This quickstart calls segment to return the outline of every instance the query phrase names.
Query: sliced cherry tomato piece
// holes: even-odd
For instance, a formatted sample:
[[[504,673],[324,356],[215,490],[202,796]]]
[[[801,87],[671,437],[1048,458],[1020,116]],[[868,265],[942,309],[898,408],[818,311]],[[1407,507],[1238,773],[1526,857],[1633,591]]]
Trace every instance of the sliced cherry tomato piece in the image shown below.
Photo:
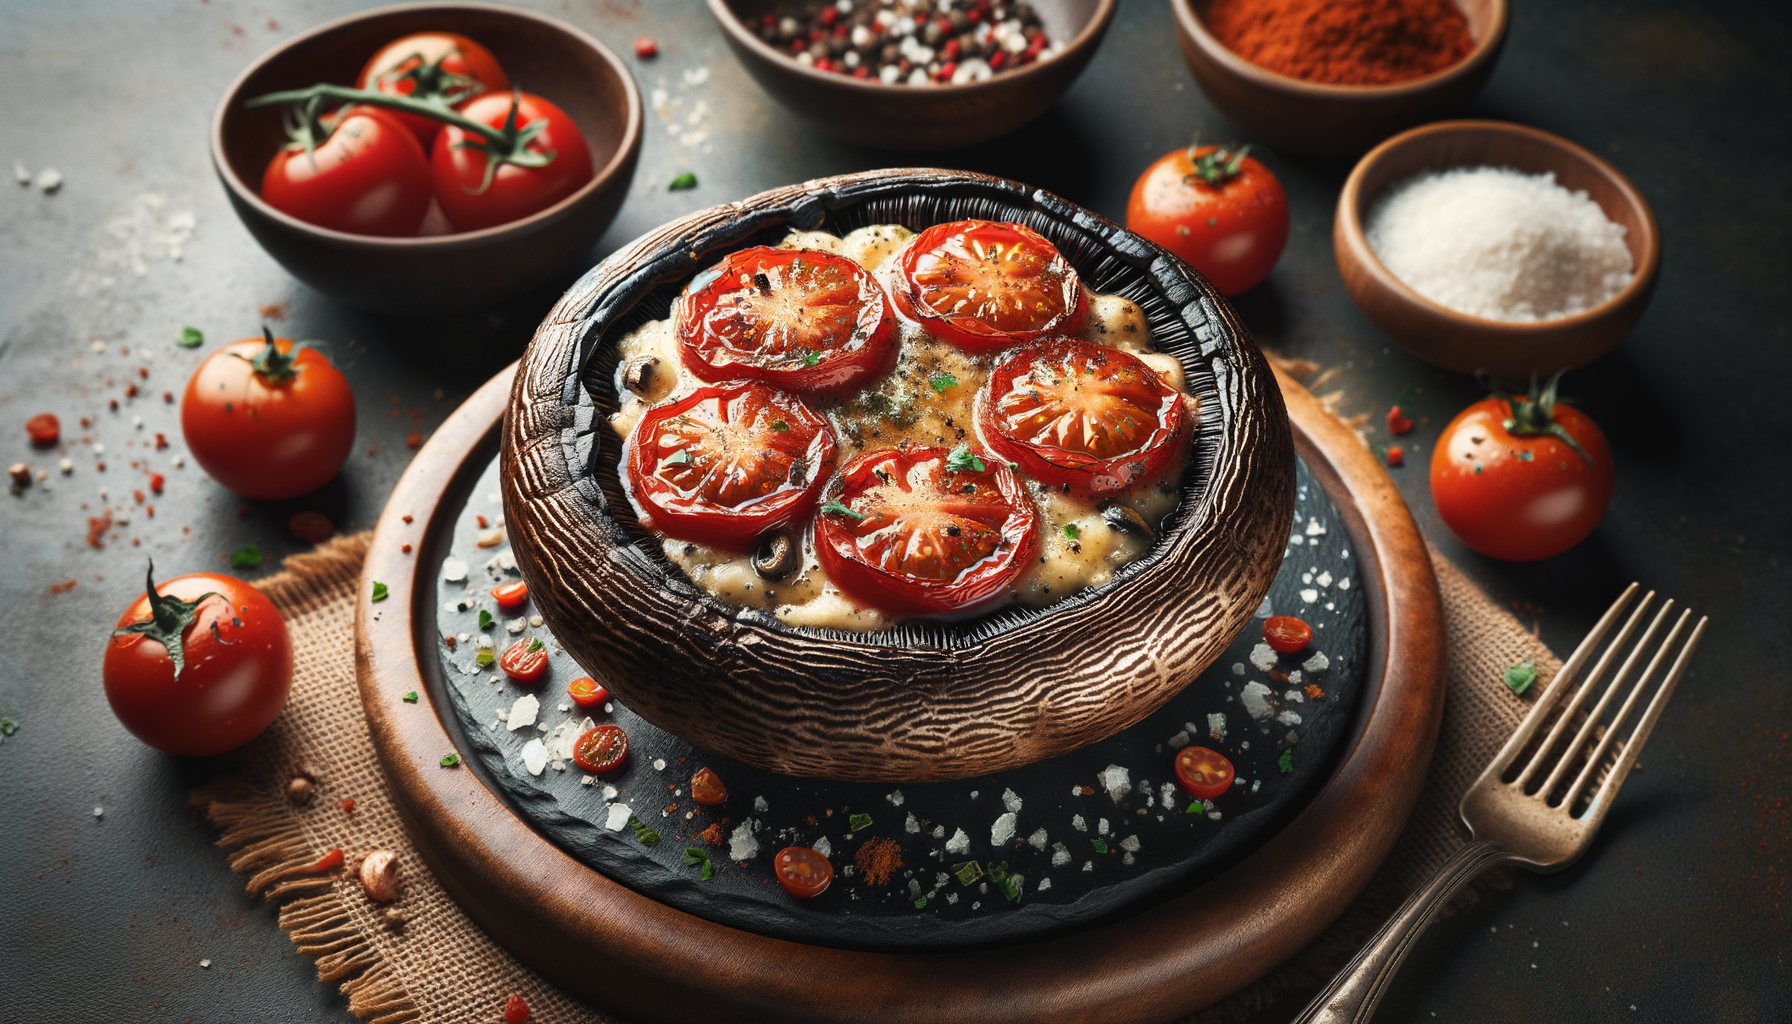
[[[1232,787],[1236,773],[1230,761],[1218,752],[1199,746],[1190,746],[1182,749],[1176,756],[1174,770],[1178,785],[1191,797],[1206,800],[1219,796]]]
[[[574,761],[580,769],[593,774],[606,774],[622,766],[628,756],[629,744],[626,733],[616,725],[600,725],[584,732],[574,744]]]
[[[549,655],[542,640],[532,638],[516,641],[499,657],[499,667],[510,677],[519,682],[533,682],[539,680],[545,673],[549,660]]]
[[[695,278],[679,301],[675,312],[683,365],[700,379],[713,382],[750,379],[795,391],[836,392],[853,389],[887,370],[895,350],[895,320],[882,287],[859,264],[843,256],[823,252],[757,247],[735,253]]]
[[[814,849],[793,846],[779,850],[774,859],[774,872],[780,885],[792,896],[803,899],[813,898],[823,893],[831,883],[833,870],[828,859]]]
[[[1275,650],[1282,653],[1296,653],[1307,647],[1311,640],[1312,631],[1309,625],[1299,618],[1291,616],[1272,616],[1265,620],[1261,629],[1266,643]]]
[[[692,798],[701,805],[714,806],[723,803],[727,797],[727,790],[719,776],[708,767],[703,767],[693,775],[690,788]]]
[[[610,699],[610,694],[606,687],[587,676],[581,676],[568,684],[567,691],[569,697],[575,705],[585,709],[600,708]]]
[[[526,583],[519,580],[498,585],[489,592],[499,607],[508,609],[521,606],[528,599],[528,589]]]
[[[977,456],[968,449],[912,445],[866,452],[843,467],[834,499],[824,504],[815,529],[817,556],[832,581],[853,597],[882,610],[900,614],[922,614],[964,610],[1004,595],[1039,550],[1038,513],[1017,475],[1001,460]]]
[[[31,417],[25,425],[32,444],[39,446],[48,446],[56,444],[60,435],[60,421],[53,413],[43,413]]]
[[[629,497],[644,524],[664,535],[734,550],[747,550],[761,534],[805,517],[835,465],[836,445],[829,424],[798,397],[753,382],[702,388],[685,397],[649,410],[624,444],[622,473]]]
[[[977,401],[978,426],[991,449],[1040,482],[1086,495],[1111,494],[1164,471],[1173,461],[1185,433],[1183,396],[1134,355],[1099,343],[1056,338],[1015,354],[995,370]]]
[[[900,256],[900,283],[892,297],[900,310],[930,332],[968,349],[995,349],[1079,329],[1086,312],[1079,275],[1047,239],[1022,224],[967,220],[933,226],[920,234]]]

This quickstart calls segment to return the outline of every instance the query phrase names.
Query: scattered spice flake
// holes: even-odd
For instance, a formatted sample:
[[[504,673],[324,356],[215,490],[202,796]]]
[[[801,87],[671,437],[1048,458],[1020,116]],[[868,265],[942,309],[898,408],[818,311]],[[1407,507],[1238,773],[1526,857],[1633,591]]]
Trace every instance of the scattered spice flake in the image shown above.
[[[177,343],[182,348],[197,348],[204,344],[204,334],[198,329],[191,326],[182,327]]]
[[[401,699],[403,702],[416,704],[418,702],[419,696],[418,692],[413,690],[404,694]]]
[[[285,319],[287,313],[287,308],[283,302],[271,302],[258,305],[258,312],[263,318],[277,320]]]
[[[1318,700],[1324,698],[1324,691],[1316,684],[1308,684],[1305,688],[1305,694],[1311,700]]]
[[[719,847],[723,839],[722,823],[712,823],[698,835],[706,845]]]
[[[299,539],[314,544],[328,539],[334,533],[334,526],[331,520],[322,514],[314,511],[301,511],[290,517],[287,524],[290,532]]]
[[[422,437],[418,430],[413,429],[407,432],[405,441],[407,448],[416,449],[420,447],[422,442]]]
[[[1286,748],[1282,752],[1278,759],[1277,763],[1281,773],[1290,773],[1292,770],[1292,748]]]
[[[324,872],[336,870],[344,864],[345,858],[343,850],[339,848],[332,848],[311,866],[311,870],[318,872]]]
[[[63,582],[52,584],[48,587],[49,594],[58,594],[63,593],[76,587],[78,581],[72,578]]]
[[[633,51],[638,58],[647,59],[654,58],[658,54],[657,42],[651,36],[642,36],[635,39],[633,43]]]
[[[1402,411],[1401,406],[1397,404],[1392,406],[1386,416],[1386,422],[1390,433],[1397,436],[1407,434],[1413,430],[1414,424]]]
[[[503,1019],[506,1024],[525,1024],[529,1019],[531,1012],[530,1008],[520,995],[513,994],[508,999],[503,1010]]]
[[[872,818],[869,814],[857,813],[850,815],[848,823],[851,830],[855,832],[861,831],[870,827],[874,823]]]
[[[251,543],[243,546],[229,554],[228,563],[232,568],[247,569],[256,569],[262,564],[263,557],[257,544]]]
[[[715,875],[715,869],[707,852],[701,848],[691,847],[684,849],[682,856],[684,864],[688,866],[700,866],[700,880],[707,881]]]
[[[1390,446],[1386,451],[1386,462],[1389,467],[1400,467],[1404,465],[1404,456],[1403,449],[1399,446]]]
[[[1511,667],[1506,670],[1503,677],[1505,682],[1517,696],[1524,694],[1537,678],[1537,670],[1534,661],[1528,660]]]
[[[353,813],[356,806],[356,800],[353,798],[345,798],[340,803],[341,809],[346,813]]]
[[[977,861],[973,860],[956,865],[952,871],[962,886],[970,886],[985,876],[983,870]]]
[[[382,602],[388,598],[389,592],[387,585],[382,582],[374,581],[372,585],[372,589],[370,597],[370,602],[375,603]]]
[[[1104,840],[1098,838],[1091,840],[1092,845],[1097,853],[1105,854],[1109,852],[1107,844]]]
[[[106,512],[98,517],[88,517],[87,543],[92,547],[98,549],[104,548],[104,534],[112,527],[112,522],[110,512]]]
[[[450,753],[442,758],[439,763],[443,767],[453,767],[457,766],[461,763],[461,759],[458,753]]]
[[[880,887],[888,884],[891,875],[902,868],[903,864],[899,843],[885,837],[875,837],[863,844],[854,855],[854,862],[857,870],[869,884]]]
[[[695,189],[698,185],[698,180],[695,174],[690,172],[684,172],[674,177],[668,185],[668,191],[681,191]]]

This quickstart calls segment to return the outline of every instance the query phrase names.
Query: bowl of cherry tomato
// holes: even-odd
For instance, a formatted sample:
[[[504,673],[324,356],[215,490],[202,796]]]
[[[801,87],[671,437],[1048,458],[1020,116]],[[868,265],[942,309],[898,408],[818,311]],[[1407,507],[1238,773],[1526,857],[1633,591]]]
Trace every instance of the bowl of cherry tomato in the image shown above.
[[[596,39],[563,21],[526,11],[478,4],[432,4],[379,9],[335,20],[285,42],[258,59],[227,89],[212,119],[212,161],[236,212],[259,243],[295,277],[350,306],[386,313],[440,313],[479,308],[566,275],[581,265],[622,204],[640,151],[644,106],[626,65]]]

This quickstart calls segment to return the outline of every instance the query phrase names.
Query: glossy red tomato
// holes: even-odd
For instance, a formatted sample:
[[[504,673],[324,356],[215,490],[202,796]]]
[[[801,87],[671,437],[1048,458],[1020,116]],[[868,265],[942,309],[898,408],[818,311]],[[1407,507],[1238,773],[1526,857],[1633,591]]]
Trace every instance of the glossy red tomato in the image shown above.
[[[1134,355],[1108,346],[1080,340],[1056,339],[1019,351],[998,367],[976,399],[977,424],[988,447],[1040,482],[1084,495],[1110,494],[1165,471],[1175,460],[1186,437],[1184,397]]]
[[[690,788],[692,798],[701,805],[714,806],[723,803],[727,798],[727,790],[719,776],[709,768],[703,767],[693,775]]]
[[[490,594],[500,608],[509,609],[519,607],[528,600],[528,589],[526,583],[519,580],[501,584],[491,589]]]
[[[585,709],[600,708],[610,699],[609,690],[590,677],[582,676],[570,682],[567,687],[568,695],[575,705]]]
[[[968,220],[933,226],[922,232],[900,256],[900,282],[892,296],[900,311],[932,333],[969,349],[997,349],[1059,333],[1075,333],[1086,312],[1078,273],[1044,237],[1021,224]]]
[[[574,761],[580,769],[593,774],[606,774],[619,768],[626,761],[629,750],[629,742],[626,734],[620,727],[613,725],[600,725],[586,731],[574,743]]]
[[[1241,149],[1207,146],[1170,152],[1149,167],[1135,183],[1127,207],[1126,228],[1166,248],[1195,267],[1226,295],[1237,295],[1266,279],[1286,245],[1289,223],[1286,195],[1273,173]]]
[[[683,365],[706,382],[752,379],[793,391],[837,392],[857,387],[872,377],[887,372],[895,351],[895,319],[882,288],[859,264],[845,257],[823,252],[756,247],[737,252],[695,278],[680,299],[675,312]]]
[[[969,449],[915,445],[869,451],[842,468],[833,498],[824,504],[814,527],[817,557],[831,580],[851,597],[884,611],[899,614],[924,614],[966,610],[1004,595],[1038,554],[1038,514],[1019,477],[1002,461],[975,456]]]
[[[182,431],[191,453],[208,474],[229,490],[245,497],[264,500],[284,499],[308,493],[333,478],[351,450],[355,432],[355,402],[346,378],[317,350],[267,335],[261,340],[244,340],[227,345],[205,358],[188,381],[181,408]]]
[[[511,679],[524,683],[536,682],[545,674],[549,661],[549,655],[545,645],[540,639],[531,638],[515,641],[499,658],[498,665]]]
[[[1581,541],[1595,529],[1609,501],[1614,482],[1612,456],[1603,433],[1585,413],[1554,400],[1554,381],[1536,399],[1492,397],[1470,405],[1446,426],[1433,450],[1429,482],[1436,507],[1447,526],[1470,548],[1492,557],[1516,561],[1537,560],[1559,554]]]
[[[60,420],[52,413],[43,413],[33,416],[27,420],[26,429],[32,444],[41,447],[46,447],[56,444],[60,436]]]
[[[1311,627],[1301,619],[1291,616],[1271,616],[1263,623],[1262,632],[1266,643],[1273,649],[1281,653],[1296,653],[1307,647],[1311,640],[1312,634]]]
[[[747,550],[761,534],[805,517],[835,465],[836,447],[831,427],[801,399],[756,382],[704,387],[681,399],[653,408],[641,419],[623,446],[623,476],[627,491],[643,523],[665,535],[732,550]]]
[[[103,679],[106,696],[117,718],[140,740],[167,753],[185,756],[209,756],[231,750],[258,736],[275,718],[289,696],[293,651],[283,619],[268,598],[250,584],[225,575],[200,573],[175,577],[156,587],[151,577],[148,588],[121,616],[104,654]]]
[[[516,102],[515,125],[521,131],[538,122],[543,125],[524,149],[534,158],[547,160],[540,167],[504,162],[488,175],[488,159],[480,137],[453,125],[444,126],[431,149],[430,168],[436,198],[448,220],[459,231],[472,231],[510,222],[549,208],[579,190],[594,176],[591,155],[577,124],[559,107],[533,94],[512,92],[484,95],[464,105],[460,111],[466,118],[503,129]]]
[[[821,895],[830,885],[833,875],[833,870],[828,859],[814,849],[792,846],[780,850],[774,857],[774,873],[780,885],[791,895],[798,898],[807,899]]]
[[[1218,752],[1199,746],[1190,746],[1182,749],[1176,756],[1174,770],[1178,785],[1191,797],[1207,800],[1221,795],[1234,784],[1235,771],[1230,761]]]
[[[497,60],[484,46],[464,36],[445,32],[426,32],[405,36],[386,45],[367,62],[357,79],[356,87],[422,100],[439,100],[449,106],[463,104],[481,94],[508,92],[511,83]],[[442,125],[438,121],[395,110],[391,113],[410,129],[427,151]]]
[[[336,119],[328,138],[309,152],[301,146],[290,146],[275,155],[264,174],[260,196],[274,208],[313,225],[347,233],[382,236],[415,236],[427,213],[433,186],[428,158],[414,134],[389,111],[359,105],[348,109]]]

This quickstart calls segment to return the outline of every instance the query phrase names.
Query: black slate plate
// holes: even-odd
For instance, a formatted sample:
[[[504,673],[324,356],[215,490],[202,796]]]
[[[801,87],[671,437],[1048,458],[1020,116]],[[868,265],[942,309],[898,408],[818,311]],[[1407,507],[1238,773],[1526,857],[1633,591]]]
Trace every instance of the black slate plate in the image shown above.
[[[1340,516],[1302,465],[1292,538],[1264,610],[1207,672],[1163,708],[1129,730],[1084,749],[1018,770],[964,781],[899,786],[818,781],[776,775],[703,753],[617,705],[589,717],[623,727],[631,741],[625,768],[588,786],[572,761],[532,776],[523,762],[524,743],[586,716],[565,698],[565,684],[583,673],[524,608],[518,633],[488,594],[492,585],[517,578],[505,544],[479,549],[478,538],[501,526],[496,459],[462,500],[445,566],[457,558],[467,566],[466,580],[449,582],[438,565],[434,625],[456,645],[439,644],[440,664],[426,667],[455,710],[457,743],[483,781],[541,834],[583,863],[630,888],[691,914],[758,933],[844,948],[891,950],[989,945],[1039,938],[1091,925],[1205,880],[1240,858],[1300,808],[1346,736],[1363,674],[1367,613]],[[1173,784],[1172,758],[1183,741],[1214,747],[1231,759],[1242,782],[1199,812]],[[795,901],[772,880],[770,858],[784,845],[825,846],[837,873],[831,889],[812,901]],[[553,653],[545,683],[519,688],[495,668],[475,666],[478,637],[490,637],[498,654],[518,639],[540,638]],[[1301,616],[1314,627],[1314,643],[1299,655],[1280,656],[1267,673],[1250,660],[1269,610]],[[877,836],[898,842],[904,866],[883,886],[873,886],[852,865],[859,848]],[[703,809],[687,796],[690,775],[704,765],[721,775],[731,795],[723,806]],[[528,692],[539,697],[543,725],[512,731],[495,716]],[[660,841],[644,845],[633,828],[606,829],[611,802],[625,805]],[[709,881],[685,861],[687,848],[707,852],[716,870]],[[1109,766],[1124,769],[1127,792],[1108,792]],[[742,863],[728,859],[738,836],[757,850]],[[1242,701],[1264,693],[1265,718],[1253,719]],[[1225,714],[1224,740],[1212,740],[1208,715]],[[1012,834],[997,846],[999,818],[1014,813]],[[709,847],[699,834],[722,823],[721,845]],[[1324,696],[1294,701],[1287,694],[1317,685]],[[1301,669],[1317,651],[1329,664],[1323,670]],[[490,629],[478,628],[481,608],[495,616]],[[869,815],[872,824],[853,827],[853,815]]]

